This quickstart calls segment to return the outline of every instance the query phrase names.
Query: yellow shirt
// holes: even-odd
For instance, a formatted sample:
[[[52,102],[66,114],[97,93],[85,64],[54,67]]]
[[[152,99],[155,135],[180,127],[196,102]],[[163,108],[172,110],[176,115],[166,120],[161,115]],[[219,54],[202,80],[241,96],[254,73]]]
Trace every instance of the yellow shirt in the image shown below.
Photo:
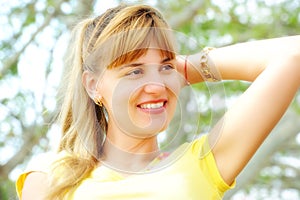
[[[87,179],[83,180],[70,199],[75,200],[89,199],[90,200],[102,199],[123,200],[141,200],[145,199],[166,200],[166,199],[179,200],[213,200],[222,199],[224,192],[236,185],[229,186],[224,182],[218,171],[213,155],[210,150],[205,135],[191,143],[183,145],[174,153],[170,154],[170,164],[162,167],[158,170],[147,173],[136,174],[125,177],[121,174],[103,165],[95,169]],[[16,184],[17,190],[20,197],[25,178],[28,174],[28,172],[21,175]]]

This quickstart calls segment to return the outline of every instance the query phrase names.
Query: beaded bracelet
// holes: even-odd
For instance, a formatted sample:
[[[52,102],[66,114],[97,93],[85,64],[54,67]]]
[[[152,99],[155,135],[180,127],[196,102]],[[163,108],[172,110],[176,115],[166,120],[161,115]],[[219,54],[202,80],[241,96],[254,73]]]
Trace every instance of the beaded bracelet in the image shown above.
[[[211,71],[211,70],[208,64],[208,55],[210,51],[216,49],[212,47],[206,47],[201,51],[200,62],[200,69],[201,73],[203,76],[205,81],[216,82],[221,80],[215,76]]]

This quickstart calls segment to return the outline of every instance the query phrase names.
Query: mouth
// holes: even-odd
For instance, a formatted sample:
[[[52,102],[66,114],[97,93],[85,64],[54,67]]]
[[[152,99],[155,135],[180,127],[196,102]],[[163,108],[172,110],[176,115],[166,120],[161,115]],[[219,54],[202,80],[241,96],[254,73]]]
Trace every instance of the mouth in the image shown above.
[[[149,111],[160,110],[164,110],[166,106],[167,101],[165,100],[158,100],[160,101],[152,102],[148,102],[142,103],[136,106],[139,108],[144,111],[148,111],[149,113]]]

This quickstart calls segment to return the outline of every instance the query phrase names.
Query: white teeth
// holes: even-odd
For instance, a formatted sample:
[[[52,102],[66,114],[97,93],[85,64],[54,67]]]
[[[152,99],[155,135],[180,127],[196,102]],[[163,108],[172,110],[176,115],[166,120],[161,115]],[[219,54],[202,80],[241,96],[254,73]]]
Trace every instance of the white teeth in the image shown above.
[[[162,107],[163,107],[164,103],[163,102],[159,102],[159,103],[148,104],[144,104],[140,105],[141,108],[146,109],[156,109]]]

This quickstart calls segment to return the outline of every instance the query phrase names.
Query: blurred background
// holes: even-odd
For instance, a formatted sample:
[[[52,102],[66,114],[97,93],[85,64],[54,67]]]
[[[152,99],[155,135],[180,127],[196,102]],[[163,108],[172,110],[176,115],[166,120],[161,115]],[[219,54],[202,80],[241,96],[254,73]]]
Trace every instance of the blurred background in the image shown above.
[[[182,33],[177,35],[179,53],[195,52],[206,46],[220,47],[234,43],[296,34],[300,34],[300,0],[294,0],[162,0],[139,0],[134,1],[100,0],[2,0],[0,4],[0,140],[0,200],[17,199],[14,183],[19,173],[25,170],[31,159],[42,153],[55,150],[60,136],[58,125],[53,122],[58,110],[56,95],[61,78],[64,56],[70,32],[74,24],[84,17],[99,15],[107,9],[117,5],[121,2],[128,3],[143,3],[153,5],[162,12],[174,30]],[[283,118],[237,180],[237,187],[227,193],[224,199],[236,200],[243,199],[281,199],[296,200],[300,198],[300,95],[298,94]],[[182,99],[182,108],[190,112],[194,111],[193,96],[195,92],[201,97],[197,104],[201,107],[196,115],[201,117],[201,128],[198,132],[206,132],[212,124],[212,118],[217,119],[250,84],[246,82],[236,81],[224,81],[220,87],[214,86],[212,96],[211,89],[207,91],[208,86],[204,84],[196,84],[192,90],[187,91]],[[181,136],[176,138],[178,143],[184,141],[195,128],[194,118],[191,116],[180,129]],[[219,107],[217,102],[225,102]],[[173,131],[172,127],[167,131]],[[179,119],[175,117],[174,122]]]

